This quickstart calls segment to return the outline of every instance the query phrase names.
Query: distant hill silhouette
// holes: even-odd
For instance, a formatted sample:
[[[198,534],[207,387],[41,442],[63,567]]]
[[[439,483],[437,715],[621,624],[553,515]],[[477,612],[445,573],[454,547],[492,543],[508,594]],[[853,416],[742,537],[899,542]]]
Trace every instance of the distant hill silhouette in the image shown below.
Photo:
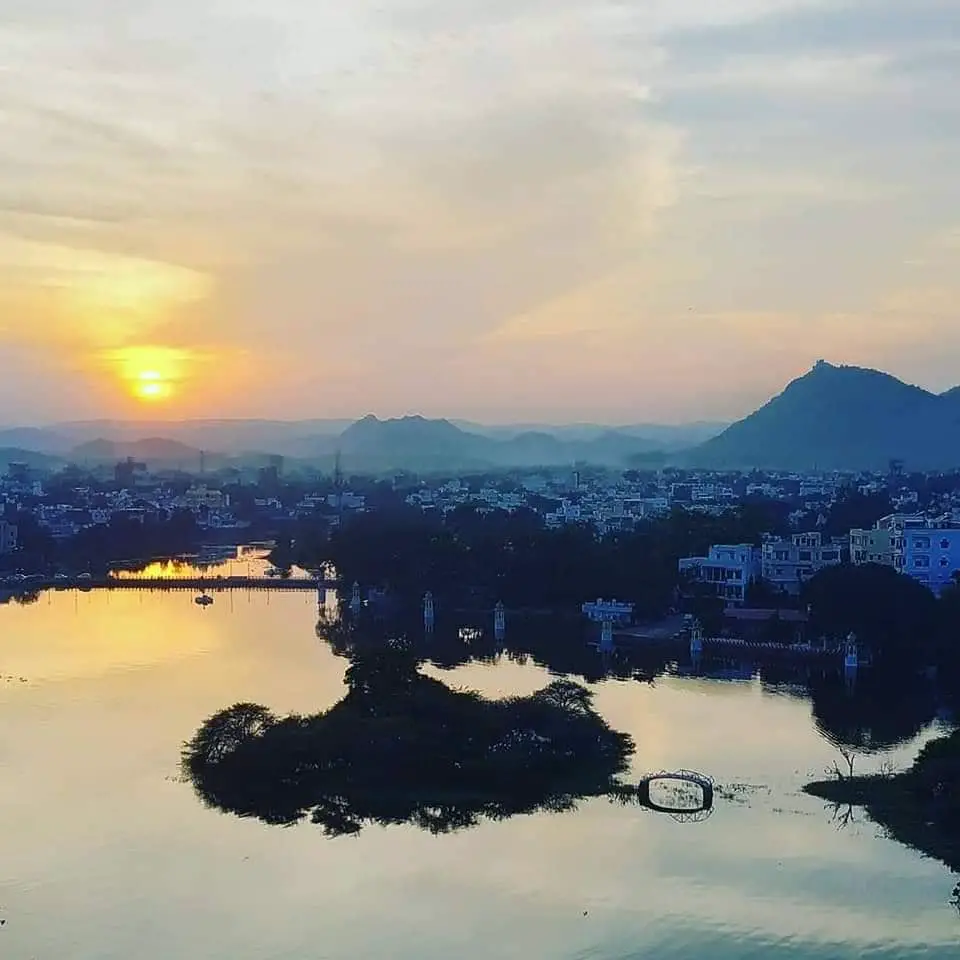
[[[53,470],[63,466],[63,461],[56,457],[31,450],[15,447],[2,446],[0,450],[0,475],[6,474],[10,463],[25,463],[30,469],[44,471]]]
[[[546,465],[581,460],[619,465],[655,451],[672,452],[688,448],[720,432],[723,424],[701,423],[674,425],[637,424],[613,428],[596,423],[483,425],[464,421],[443,421],[412,417],[389,422],[367,417],[355,431],[354,421],[329,419],[276,420],[208,419],[177,421],[138,421],[104,420],[63,422],[44,427],[13,427],[0,430],[0,448],[11,447],[69,458],[78,450],[85,462],[107,460],[123,450],[89,445],[106,441],[121,445],[152,437],[175,441],[192,450],[216,451],[226,458],[240,458],[245,462],[260,462],[266,454],[280,454],[293,461],[330,467],[337,449],[350,450],[379,462],[398,459],[415,470],[427,467],[402,448],[408,435],[422,454],[433,439],[440,446],[428,454],[429,463],[441,469],[464,462],[474,466]],[[404,424],[378,434],[377,423]],[[377,444],[385,444],[377,458],[372,455]],[[188,454],[184,450],[174,453],[175,461]],[[510,446],[489,446],[483,441],[493,441]],[[429,424],[446,424],[434,430]]]
[[[608,430],[588,440],[565,440],[546,432],[537,431],[523,432],[506,439],[498,439],[463,430],[446,420],[415,416],[386,420],[369,415],[346,429],[336,443],[351,468],[372,470],[389,469],[435,470],[549,466],[563,465],[581,461],[624,467],[633,456],[659,450],[656,443],[616,431]]]
[[[103,439],[119,442],[132,442],[148,437],[163,437],[196,449],[213,450],[232,455],[244,454],[253,451],[264,451],[294,457],[306,457],[313,454],[318,444],[335,438],[353,421],[319,419],[295,421],[228,419],[201,419],[181,421],[135,421],[101,420],[58,423],[38,433],[52,434],[61,445],[50,447],[50,452],[65,453],[77,446]],[[19,443],[15,445],[39,449],[47,449],[32,443]]]
[[[17,448],[24,451],[54,455],[66,452],[73,444],[66,438],[49,429],[34,427],[17,427],[0,429],[0,449]]]
[[[68,456],[71,461],[88,464],[115,463],[129,457],[152,466],[174,466],[189,469],[195,468],[200,462],[201,451],[178,442],[163,438],[148,438],[129,442],[118,442],[100,439],[83,444],[73,449]]]
[[[784,391],[757,411],[683,456],[685,465],[713,468],[825,469],[830,470],[886,469],[891,459],[903,459],[910,468],[923,470],[960,466],[960,389],[938,395],[905,383],[883,372],[856,367],[836,366],[821,360],[805,375],[791,382]]]
[[[641,423],[613,427],[595,423],[548,424],[542,423],[521,423],[497,425],[486,425],[470,421],[452,420],[452,424],[465,431],[498,440],[509,440],[524,434],[536,434],[564,441],[591,441],[609,433],[638,438],[665,451],[687,449],[720,434],[729,423],[703,421],[674,425]]]

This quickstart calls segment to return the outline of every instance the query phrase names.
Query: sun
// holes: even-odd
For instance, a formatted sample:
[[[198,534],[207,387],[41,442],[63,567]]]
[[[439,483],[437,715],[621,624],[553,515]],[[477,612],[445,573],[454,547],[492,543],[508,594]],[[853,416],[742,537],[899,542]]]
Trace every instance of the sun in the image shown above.
[[[121,383],[132,397],[139,402],[153,404],[171,400],[185,382],[186,368],[191,358],[186,350],[156,346],[129,346],[111,352],[107,359]]]
[[[139,399],[150,402],[160,401],[169,398],[172,393],[172,385],[158,370],[144,370],[139,372],[133,384],[133,392]]]

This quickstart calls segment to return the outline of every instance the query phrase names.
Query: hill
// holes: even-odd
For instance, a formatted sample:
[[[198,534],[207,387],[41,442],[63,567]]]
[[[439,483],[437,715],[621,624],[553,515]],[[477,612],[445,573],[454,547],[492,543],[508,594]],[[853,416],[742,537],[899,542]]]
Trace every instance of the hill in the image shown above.
[[[790,383],[784,391],[757,411],[683,456],[684,464],[709,468],[740,468],[852,470],[885,470],[892,459],[902,459],[913,469],[941,469],[960,465],[960,393],[952,391],[940,396],[905,383],[885,373],[864,368],[836,366],[820,361],[805,375]]]
[[[31,470],[46,471],[51,471],[63,466],[63,461],[56,457],[31,450],[15,447],[5,447],[0,447],[0,475],[6,474],[10,463],[25,463]]]
[[[652,453],[660,449],[654,443],[616,431],[606,431],[590,439],[566,440],[548,432],[528,431],[503,439],[486,436],[464,430],[446,420],[432,420],[417,416],[386,420],[370,415],[350,426],[340,436],[337,445],[352,470],[410,469],[415,470],[440,470],[554,466],[585,462],[614,466],[625,466],[635,455]]]
[[[67,452],[72,445],[68,439],[51,430],[35,427],[18,427],[0,429],[0,448],[18,448],[22,450],[51,455],[55,455]]]
[[[462,430],[445,420],[429,420],[418,415],[387,420],[368,415],[350,426],[340,436],[337,447],[353,466],[420,469],[441,468],[449,464],[460,466],[484,463],[485,453],[493,442]]]
[[[190,469],[200,465],[201,451],[178,442],[164,438],[148,438],[129,442],[120,442],[101,439],[91,441],[74,448],[68,456],[71,461],[82,464],[112,464],[128,458],[147,463],[151,467],[163,466]]]
[[[341,443],[341,435],[355,423],[351,420],[314,418],[301,420],[221,419],[134,421],[114,420],[66,421],[43,427],[0,429],[0,447],[15,447],[64,457],[97,441],[129,443],[148,437],[163,437],[195,450],[216,451],[228,457],[245,457],[253,452],[284,455],[288,459],[328,463]],[[456,444],[476,443],[476,438],[514,443],[512,449],[520,458],[520,464],[563,462],[573,459],[609,458],[611,444],[615,447],[614,456],[619,461],[622,446],[628,453],[684,450],[719,433],[724,425],[707,423],[672,425],[642,424],[612,427],[594,423],[564,424],[509,424],[492,426],[459,420],[443,422],[474,439],[457,438]],[[442,422],[415,417],[386,422],[420,421],[420,425]],[[376,428],[367,422],[367,438],[359,444],[366,448]],[[505,463],[506,448],[492,458],[495,463]],[[563,444],[597,444],[576,449],[559,446]],[[631,438],[635,443],[627,444],[623,438]],[[415,425],[402,428],[417,431]]]
[[[708,440],[722,432],[730,424],[715,422],[698,422],[674,425],[643,423],[613,427],[595,423],[550,424],[540,423],[517,423],[491,426],[470,421],[452,420],[453,424],[463,430],[493,439],[510,440],[525,434],[535,434],[552,437],[564,441],[592,441],[609,434],[633,437],[664,451],[687,449]]]
[[[225,454],[238,455],[253,450],[261,450],[292,457],[306,457],[327,452],[321,441],[335,439],[353,421],[320,419],[296,421],[229,419],[203,419],[182,421],[122,421],[108,420],[65,422],[37,431],[37,443],[17,443],[32,449],[47,449],[38,443],[51,445],[51,452],[64,453],[76,446],[103,439],[119,442],[131,442],[147,437],[163,437],[196,449],[216,450]]]

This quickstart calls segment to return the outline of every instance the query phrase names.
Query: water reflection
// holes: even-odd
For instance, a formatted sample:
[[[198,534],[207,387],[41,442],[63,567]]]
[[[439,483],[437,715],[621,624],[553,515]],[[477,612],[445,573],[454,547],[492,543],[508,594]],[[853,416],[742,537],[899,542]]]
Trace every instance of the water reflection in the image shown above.
[[[199,577],[218,578],[258,578],[282,576],[286,579],[313,579],[313,574],[299,567],[293,567],[289,570],[279,571],[274,569],[268,559],[268,551],[264,549],[243,547],[213,550],[196,555],[158,559],[149,561],[115,565],[111,574],[120,579],[162,580]]]
[[[726,681],[758,681],[769,695],[795,697],[810,703],[817,729],[830,743],[866,754],[876,754],[911,742],[947,710],[936,684],[922,674],[892,675],[866,669],[853,683],[836,664],[756,658],[749,654],[722,657],[692,656],[682,644],[637,645],[600,653],[586,642],[583,625],[576,619],[557,617],[534,617],[515,621],[505,635],[496,636],[493,631],[455,624],[439,624],[427,632],[414,620],[406,621],[395,616],[341,618],[338,604],[327,597],[322,607],[316,633],[339,656],[350,657],[363,650],[375,649],[393,635],[404,637],[419,660],[450,671],[471,663],[497,664],[505,660],[521,664],[532,662],[558,676],[573,676],[590,683],[613,679],[653,684],[666,676],[687,676]]]
[[[934,685],[920,676],[911,674],[890,677],[868,672],[852,688],[837,674],[824,674],[811,678],[808,689],[817,728],[833,744],[867,754],[875,754],[914,740],[937,717],[938,701]]]
[[[171,956],[242,960],[322,954],[332,960],[385,956],[411,960],[541,957],[608,960],[639,956],[670,960],[788,957],[792,960],[923,960],[955,958],[960,919],[946,901],[956,882],[940,865],[876,834],[874,826],[838,831],[819,800],[800,794],[801,785],[829,765],[836,751],[813,726],[807,678],[707,661],[696,670],[682,651],[612,663],[611,670],[646,680],[614,681],[602,666],[594,705],[613,729],[629,733],[638,745],[628,783],[653,769],[688,766],[715,774],[725,782],[712,820],[694,827],[601,798],[583,802],[576,814],[511,817],[437,839],[419,828],[366,829],[351,843],[326,843],[321,828],[275,829],[254,820],[211,814],[177,778],[178,745],[193,735],[204,718],[237,701],[267,705],[275,715],[315,713],[343,699],[346,662],[313,636],[317,608],[312,594],[235,593],[236,610],[225,597],[203,615],[188,594],[136,592],[44,595],[39,605],[0,607],[1,672],[31,681],[0,684],[4,723],[0,736],[0,838],[2,846],[0,957],[75,960],[169,960]],[[497,665],[470,659],[449,675],[427,662],[423,672],[496,698],[531,695],[551,681],[536,661],[578,658],[582,650],[545,650],[563,631],[523,638],[527,628],[511,617]],[[901,767],[912,761],[919,743],[899,752],[857,762],[866,771],[887,758]],[[434,640],[440,652],[446,644],[442,619]],[[719,675],[750,677],[748,682],[714,681]],[[474,620],[492,634],[492,615]],[[728,799],[739,783],[746,799]]]

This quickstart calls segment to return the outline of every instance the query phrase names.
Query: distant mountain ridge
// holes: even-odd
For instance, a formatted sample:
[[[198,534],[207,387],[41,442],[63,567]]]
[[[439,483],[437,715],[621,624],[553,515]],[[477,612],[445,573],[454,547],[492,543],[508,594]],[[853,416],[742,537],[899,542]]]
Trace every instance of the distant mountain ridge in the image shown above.
[[[535,422],[498,425],[489,425],[463,420],[451,420],[454,425],[465,431],[494,439],[512,439],[523,434],[538,434],[562,440],[591,440],[608,433],[633,436],[649,442],[666,451],[686,449],[703,442],[717,435],[730,425],[726,422],[700,421],[676,425],[668,424],[640,423],[615,426],[593,423],[548,424]]]
[[[0,446],[0,474],[6,473],[11,463],[21,463],[26,464],[28,468],[39,470],[53,470],[64,465],[64,461],[59,458],[38,451],[15,447]]]
[[[208,469],[227,460],[252,462],[268,454],[280,454],[292,461],[329,467],[338,450],[353,470],[488,468],[553,465],[583,461],[628,467],[636,456],[647,457],[688,447],[723,429],[717,424],[607,426],[588,423],[561,425],[513,424],[492,426],[414,416],[383,420],[371,415],[358,421],[328,420],[273,421],[267,420],[122,421],[104,420],[60,423],[44,428],[13,428],[0,431],[0,446],[32,450],[86,464],[103,464],[129,457],[155,465],[191,469],[205,450]]]
[[[505,439],[498,439],[464,430],[449,421],[412,416],[385,420],[369,415],[346,429],[337,441],[337,447],[353,469],[380,470],[389,468],[419,470],[552,466],[571,464],[582,461],[598,464],[627,466],[631,456],[650,453],[659,449],[655,443],[609,430],[589,440],[565,440],[544,432],[523,432]]]
[[[876,370],[818,362],[809,373],[791,382],[783,392],[749,416],[687,454],[683,459],[685,465],[719,469],[758,468],[798,470],[885,470],[892,459],[903,459],[909,468],[921,470],[945,469],[960,466],[960,387],[938,395]]]
[[[338,450],[347,469],[359,472],[472,470],[571,465],[582,462],[613,467],[649,467],[665,463],[711,469],[884,470],[894,458],[905,461],[908,469],[931,470],[960,467],[960,385],[939,395],[876,370],[819,362],[758,410],[724,430],[720,424],[603,426],[586,422],[555,426],[531,424],[492,426],[416,416],[382,420],[371,414],[359,420],[204,420],[162,423],[103,421],[56,424],[48,428],[13,428],[0,431],[0,448],[6,448],[10,459],[26,460],[33,453],[45,456],[39,462],[107,463],[129,457],[155,465],[193,470],[204,456],[208,470],[227,463],[262,461],[265,454],[280,454],[296,462],[329,468]]]
[[[114,463],[129,458],[152,465],[176,466],[188,469],[198,465],[201,457],[201,451],[170,439],[156,437],[127,442],[120,442],[102,439],[94,440],[76,447],[69,453],[69,460],[80,464],[89,463]]]

